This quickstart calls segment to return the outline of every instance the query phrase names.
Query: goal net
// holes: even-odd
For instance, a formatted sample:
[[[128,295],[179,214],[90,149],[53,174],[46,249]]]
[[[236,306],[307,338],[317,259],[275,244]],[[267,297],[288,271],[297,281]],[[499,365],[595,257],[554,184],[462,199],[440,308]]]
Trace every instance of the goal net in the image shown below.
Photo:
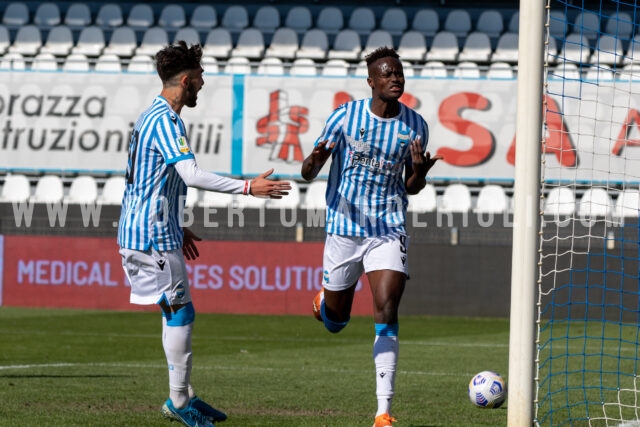
[[[573,1],[547,0],[541,168],[540,216],[536,339],[534,421],[539,426],[603,426],[640,427],[640,229],[638,225],[640,168],[640,31],[638,27],[640,7],[633,1]]]

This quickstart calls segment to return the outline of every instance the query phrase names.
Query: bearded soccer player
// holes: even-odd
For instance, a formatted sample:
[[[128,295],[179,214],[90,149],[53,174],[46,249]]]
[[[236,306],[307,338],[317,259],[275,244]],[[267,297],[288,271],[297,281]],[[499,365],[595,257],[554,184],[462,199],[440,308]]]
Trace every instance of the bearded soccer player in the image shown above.
[[[123,267],[131,284],[130,302],[134,304],[158,304],[162,313],[162,343],[168,365],[169,379],[169,396],[162,408],[162,414],[190,427],[212,427],[216,421],[224,421],[227,416],[197,397],[191,385],[192,356],[191,345],[195,313],[190,292],[185,259],[194,259],[199,256],[195,242],[201,239],[180,225],[188,186],[213,191],[267,197],[278,199],[288,194],[291,187],[288,182],[267,179],[273,168],[252,180],[239,180],[221,176],[199,169],[189,144],[184,123],[180,116],[183,107],[196,107],[198,94],[204,84],[201,62],[202,50],[198,44],[189,46],[182,40],[160,50],[156,56],[156,70],[162,82],[162,91],[140,116],[135,124],[130,143],[126,178],[127,182],[123,199],[118,231],[118,241]]]
[[[331,161],[326,196],[327,208],[326,237],[323,259],[323,290],[313,299],[313,312],[329,332],[336,333],[343,329],[349,321],[356,285],[362,274],[366,272],[374,302],[375,337],[373,347],[378,407],[374,420],[374,427],[390,427],[395,420],[391,415],[391,410],[399,348],[398,341],[398,309],[408,275],[408,238],[405,227],[405,220],[409,194],[416,194],[425,187],[427,173],[440,157],[425,152],[428,138],[428,128],[425,121],[418,113],[399,102],[405,83],[402,64],[397,53],[392,48],[380,47],[367,56],[368,75],[367,82],[372,92],[372,97],[345,103],[337,108],[328,118],[311,154],[303,161],[301,176],[308,181],[313,180],[330,157]]]

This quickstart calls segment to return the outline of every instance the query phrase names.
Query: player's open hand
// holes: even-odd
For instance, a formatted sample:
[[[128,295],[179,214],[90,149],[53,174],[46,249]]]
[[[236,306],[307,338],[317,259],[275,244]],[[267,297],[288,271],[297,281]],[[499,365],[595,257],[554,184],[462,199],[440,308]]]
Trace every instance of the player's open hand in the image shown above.
[[[274,172],[273,168],[263,173],[251,181],[250,190],[250,194],[254,196],[275,199],[280,199],[284,196],[288,195],[288,191],[292,188],[290,183],[287,181],[273,180],[267,178]]]
[[[184,234],[183,239],[183,254],[187,260],[194,260],[199,256],[199,252],[196,246],[195,241],[201,241],[202,239],[196,235],[188,228],[184,226],[183,230]]]
[[[422,177],[426,177],[427,173],[435,163],[439,160],[443,159],[443,156],[439,155],[431,156],[429,152],[424,153],[420,141],[419,136],[417,139],[412,141],[410,147],[412,162],[413,171],[416,176]]]

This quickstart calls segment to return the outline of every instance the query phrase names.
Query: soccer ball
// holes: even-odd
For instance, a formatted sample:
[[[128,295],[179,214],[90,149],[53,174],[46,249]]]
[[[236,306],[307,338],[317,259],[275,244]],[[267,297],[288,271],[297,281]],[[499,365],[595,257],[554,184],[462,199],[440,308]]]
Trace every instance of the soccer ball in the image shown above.
[[[506,398],[506,383],[500,374],[492,371],[482,371],[474,376],[469,382],[468,391],[469,399],[475,406],[483,408],[498,408],[503,404]]]

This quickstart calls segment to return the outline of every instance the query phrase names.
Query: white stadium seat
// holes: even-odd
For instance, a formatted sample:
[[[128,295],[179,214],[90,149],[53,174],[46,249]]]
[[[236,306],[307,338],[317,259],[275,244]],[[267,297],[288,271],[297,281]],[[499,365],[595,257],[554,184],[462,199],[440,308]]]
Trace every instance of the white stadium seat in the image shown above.
[[[305,193],[301,208],[306,209],[326,209],[326,199],[327,181],[325,180],[318,179],[311,182],[308,186]]]
[[[9,174],[4,177],[4,182],[0,196],[0,201],[5,202],[25,202],[29,200],[31,196],[31,189],[29,180],[25,175],[19,174]]]
[[[610,196],[605,188],[594,187],[586,190],[582,196],[579,203],[578,212],[579,216],[583,218],[594,217],[603,217],[610,216],[613,211],[613,204],[611,196]]]
[[[54,203],[62,201],[64,197],[64,188],[62,180],[59,176],[53,175],[44,175],[38,179],[34,193],[34,202],[41,203]]]
[[[83,203],[83,204],[96,202],[98,198],[98,186],[94,177],[87,175],[80,175],[73,179],[69,188],[68,199],[69,203]]]
[[[567,187],[553,187],[548,192],[544,200],[544,204],[543,213],[546,215],[552,215],[556,216],[563,215],[572,215],[575,211],[576,207],[575,198],[575,194],[573,190]]]
[[[456,183],[454,184],[449,184],[445,189],[441,201],[440,211],[454,213],[464,213],[469,211],[472,207],[472,202],[471,193],[469,187],[464,184]]]
[[[408,196],[408,204],[407,211],[410,212],[424,213],[425,212],[434,212],[437,208],[437,193],[435,188],[433,184],[428,184],[417,194]]]
[[[108,205],[121,205],[126,186],[126,182],[125,177],[116,175],[106,178],[100,197],[103,204]]]
[[[199,30],[200,31],[209,31],[218,25],[218,15],[216,10],[213,5],[209,4],[200,4],[195,7],[192,13],[189,23],[190,26]]]

